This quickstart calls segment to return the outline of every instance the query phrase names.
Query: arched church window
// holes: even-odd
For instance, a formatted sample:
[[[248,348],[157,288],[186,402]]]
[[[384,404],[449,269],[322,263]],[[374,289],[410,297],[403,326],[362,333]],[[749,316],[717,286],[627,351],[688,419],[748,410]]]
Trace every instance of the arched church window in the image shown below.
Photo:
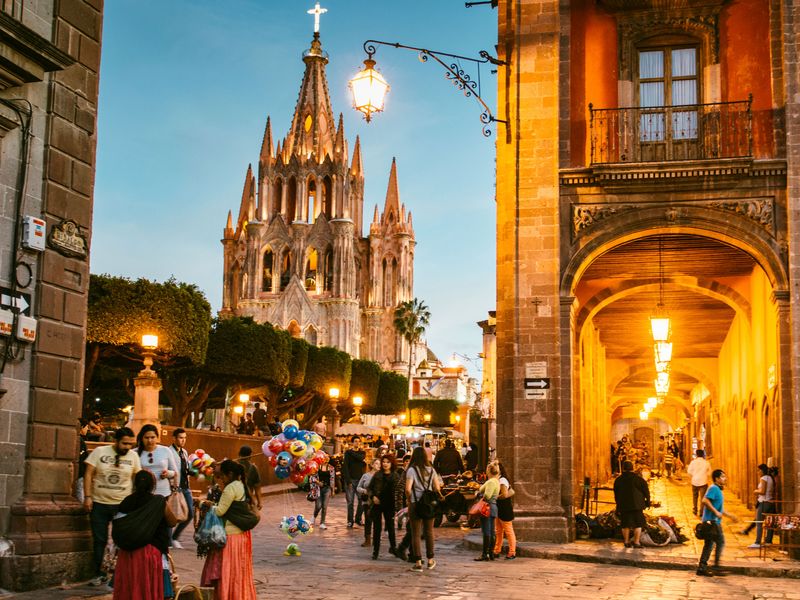
[[[287,193],[287,210],[286,215],[287,219],[287,223],[293,223],[296,219],[297,191],[297,183],[295,178],[291,177],[288,182]]]
[[[324,270],[323,291],[332,291],[333,287],[334,269],[334,262],[332,249],[328,248],[324,257],[324,264],[323,266]]]
[[[316,205],[317,197],[316,182],[314,178],[309,178],[307,186],[308,189],[307,196],[308,203],[307,208],[307,217],[306,221],[309,223],[313,223],[316,218]]]
[[[383,306],[389,306],[388,299],[388,286],[387,273],[388,269],[385,257],[382,262],[381,284],[382,288]]]
[[[283,185],[283,180],[279,177],[275,182],[273,187],[273,191],[272,208],[273,212],[272,217],[280,213],[282,209]]]
[[[313,119],[311,115],[312,114],[308,114],[305,119],[304,124],[304,128],[306,132],[309,132],[313,124]]]
[[[317,291],[317,279],[318,257],[318,252],[313,248],[309,250],[305,271],[305,289],[308,291]]]
[[[262,263],[262,292],[272,292],[272,281],[274,257],[271,249],[267,249],[264,253]]]
[[[398,301],[398,291],[399,277],[398,264],[396,258],[392,262],[392,287],[391,306],[397,305]]]
[[[280,289],[282,291],[288,286],[291,276],[291,252],[287,249],[285,249],[282,255],[281,266]]]
[[[328,220],[333,219],[333,195],[332,191],[333,185],[330,177],[326,176],[323,181],[322,211]]]
[[[305,339],[308,343],[313,345],[317,345],[317,330],[313,326],[309,325],[305,331]]]

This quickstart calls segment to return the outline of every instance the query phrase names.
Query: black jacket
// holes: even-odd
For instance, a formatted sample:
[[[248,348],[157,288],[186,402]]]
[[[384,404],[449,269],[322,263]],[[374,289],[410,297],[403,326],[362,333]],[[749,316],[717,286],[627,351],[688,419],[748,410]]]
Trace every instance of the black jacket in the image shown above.
[[[631,471],[627,472],[623,472],[614,482],[614,493],[617,506],[617,510],[622,512],[626,511],[643,510],[650,505],[650,494],[647,482],[639,475]]]
[[[435,470],[442,476],[451,475],[461,473],[464,469],[460,454],[455,448],[444,447],[436,455],[433,465]]]
[[[394,510],[396,501],[395,492],[397,486],[400,478],[397,472],[392,472],[387,475],[381,471],[375,474],[370,481],[368,488],[368,494],[370,499],[376,495],[380,500],[380,507],[383,509],[389,508]]]
[[[343,481],[346,483],[350,482],[357,483],[363,475],[365,471],[365,452],[362,450],[357,451],[349,448],[344,454],[341,473]]]

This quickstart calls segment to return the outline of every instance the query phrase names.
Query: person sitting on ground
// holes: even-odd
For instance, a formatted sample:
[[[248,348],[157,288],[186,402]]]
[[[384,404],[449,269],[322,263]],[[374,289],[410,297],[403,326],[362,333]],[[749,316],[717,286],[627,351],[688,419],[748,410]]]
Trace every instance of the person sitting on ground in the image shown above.
[[[625,548],[641,548],[640,538],[642,529],[646,524],[643,512],[650,504],[650,494],[647,482],[640,476],[633,471],[633,463],[627,460],[622,463],[622,474],[614,481],[614,496],[621,523],[624,544]],[[633,537],[631,541],[631,530],[633,530]]]

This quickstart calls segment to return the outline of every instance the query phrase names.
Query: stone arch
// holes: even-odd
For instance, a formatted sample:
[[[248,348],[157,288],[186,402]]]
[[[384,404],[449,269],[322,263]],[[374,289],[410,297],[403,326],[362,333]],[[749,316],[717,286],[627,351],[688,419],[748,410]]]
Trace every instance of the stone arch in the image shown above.
[[[269,217],[274,217],[282,212],[283,194],[284,183],[282,178],[280,176],[276,178],[271,190],[272,194],[272,204],[271,202],[272,213]]]
[[[649,360],[643,360],[617,373],[607,381],[607,388],[609,395],[624,381],[630,377],[635,376],[644,372],[653,372],[652,362]],[[706,373],[680,360],[676,360],[672,362],[672,371],[677,373],[679,372],[688,375],[704,385],[709,390],[711,398],[715,398],[717,393],[717,385],[710,379]]]
[[[709,210],[684,208],[680,216],[682,221],[692,222],[696,225],[664,225],[665,216],[664,207],[636,211],[636,221],[626,223],[624,233],[617,227],[605,227],[585,240],[569,257],[561,279],[561,293],[565,296],[572,295],[584,272],[599,256],[619,246],[638,239],[667,234],[687,234],[708,238],[728,244],[748,254],[764,270],[774,290],[788,290],[788,278],[782,253],[777,243],[751,228],[744,228],[741,218],[737,225],[735,213],[726,213],[727,220]]]
[[[304,334],[304,338],[309,344],[313,345],[317,345],[318,337],[318,332],[316,328],[312,325],[308,325],[305,330]]]
[[[261,292],[273,292],[273,275],[275,268],[275,254],[269,244],[262,250],[261,257]]]
[[[287,223],[290,224],[296,220],[297,216],[297,203],[298,189],[297,182],[294,176],[291,176],[288,181],[286,195],[286,215]]]
[[[306,252],[306,257],[303,276],[305,290],[311,292],[316,292],[318,288],[317,278],[319,265],[319,253],[313,246],[309,246]]]
[[[330,175],[326,175],[323,180],[322,185],[322,195],[321,212],[325,215],[328,220],[332,219],[334,214],[333,203],[333,182]]]
[[[306,222],[310,223],[314,223],[320,211],[320,201],[315,175],[309,175],[306,181]]]

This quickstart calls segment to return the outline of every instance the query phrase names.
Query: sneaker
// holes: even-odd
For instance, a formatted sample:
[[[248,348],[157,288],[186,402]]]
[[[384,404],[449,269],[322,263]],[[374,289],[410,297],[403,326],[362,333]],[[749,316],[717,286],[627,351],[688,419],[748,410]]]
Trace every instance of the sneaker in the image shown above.
[[[320,529],[322,530],[326,530],[328,528],[326,524],[322,523],[319,526]]]
[[[354,523],[350,522],[349,522],[347,526],[348,528],[352,528],[354,527]]]
[[[88,582],[89,587],[90,586],[102,586],[106,584],[108,580],[106,576],[97,576]]]
[[[178,540],[173,539],[172,542],[172,547],[176,549],[182,549],[184,548],[180,541]]]
[[[412,566],[411,571],[418,572],[423,572],[424,570],[423,565],[421,561],[417,561],[413,567]]]
[[[714,575],[712,571],[708,569],[700,568],[698,568],[695,575],[709,577],[713,577]]]
[[[746,548],[751,549],[757,549],[761,548],[761,544],[757,543],[752,543],[754,544],[751,544]]]
[[[436,560],[434,559],[428,559],[427,565],[427,569],[429,570],[433,570],[436,566]]]
[[[508,555],[504,558],[507,560],[512,560],[516,559],[516,555]]]

